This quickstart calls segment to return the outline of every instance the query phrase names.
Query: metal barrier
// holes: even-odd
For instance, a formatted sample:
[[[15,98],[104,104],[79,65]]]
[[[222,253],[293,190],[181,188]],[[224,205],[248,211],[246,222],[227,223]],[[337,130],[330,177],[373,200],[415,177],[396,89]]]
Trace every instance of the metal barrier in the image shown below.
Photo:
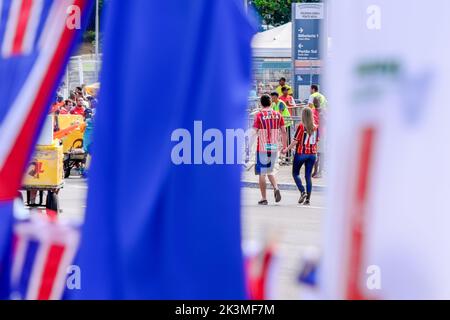
[[[251,115],[255,113],[260,110],[259,98],[250,98],[248,99],[247,108],[247,112]],[[301,110],[308,105],[304,103],[297,103],[296,101],[296,106],[294,107],[288,107],[288,108],[290,112],[293,117],[300,117],[301,115]]]
[[[60,92],[64,97],[68,97],[70,90],[73,90],[74,88],[83,84],[89,85],[98,82],[102,63],[102,54],[97,59],[95,55],[81,55],[79,56],[74,56],[70,58],[65,74],[60,87]]]

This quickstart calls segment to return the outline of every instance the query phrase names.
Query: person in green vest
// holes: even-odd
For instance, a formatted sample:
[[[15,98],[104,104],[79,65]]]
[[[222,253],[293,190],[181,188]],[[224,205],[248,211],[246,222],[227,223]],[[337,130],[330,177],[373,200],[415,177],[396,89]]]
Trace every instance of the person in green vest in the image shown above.
[[[319,99],[320,105],[323,110],[325,110],[327,106],[327,100],[325,96],[319,92],[319,89],[317,85],[311,85],[311,94],[308,102],[308,106],[312,109],[314,109],[314,99],[317,98]]]
[[[281,113],[282,116],[284,120],[287,133],[288,143],[288,145],[291,141],[291,128],[293,124],[291,117],[291,115],[285,103],[280,99],[279,100],[279,95],[276,91],[271,93],[272,105],[272,109],[277,112]],[[290,158],[290,154],[287,154],[287,156],[285,160],[285,163]]]
[[[278,92],[273,92],[271,93],[272,105],[272,109],[278,112],[280,112],[284,119],[287,127],[292,125],[291,116],[291,115],[285,103],[280,99],[279,100],[279,96]]]

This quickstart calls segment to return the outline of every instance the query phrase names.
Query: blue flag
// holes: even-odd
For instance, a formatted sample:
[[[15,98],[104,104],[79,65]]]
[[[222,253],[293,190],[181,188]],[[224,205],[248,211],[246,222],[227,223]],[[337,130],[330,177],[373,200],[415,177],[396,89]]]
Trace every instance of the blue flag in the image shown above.
[[[240,168],[237,164],[227,165],[205,165],[200,151],[209,144],[202,141],[202,131],[213,128],[225,134],[226,129],[244,128],[246,116],[245,110],[251,77],[251,37],[254,31],[245,14],[242,1],[234,0],[208,0],[178,1],[136,0],[126,4],[117,0],[110,3],[105,29],[104,60],[100,101],[96,118],[93,145],[93,159],[89,184],[88,206],[79,259],[82,275],[82,288],[74,297],[90,299],[242,299],[246,297],[241,249],[240,200]],[[185,129],[191,136],[190,146],[197,149],[182,155],[202,164],[176,164],[170,156],[176,143],[171,140],[176,129]]]
[[[10,292],[10,275],[12,258],[13,224],[13,202],[4,202],[0,201],[0,300],[4,300],[9,298]]]

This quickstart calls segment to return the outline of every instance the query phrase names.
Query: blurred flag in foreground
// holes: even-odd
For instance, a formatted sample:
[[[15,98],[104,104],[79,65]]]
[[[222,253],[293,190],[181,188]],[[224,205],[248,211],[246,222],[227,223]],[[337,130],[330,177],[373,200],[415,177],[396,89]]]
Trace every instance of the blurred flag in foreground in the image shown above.
[[[76,279],[76,266],[71,266],[78,247],[79,239],[79,230],[74,226],[53,220],[46,215],[35,211],[30,219],[16,222],[14,228],[13,249],[13,261],[11,271],[11,299],[41,300],[60,300],[63,296],[66,286],[71,289],[79,288],[76,283],[82,279]]]
[[[202,131],[213,128],[224,134],[226,129],[244,128],[245,112],[251,72],[251,57],[250,42],[253,30],[245,15],[242,0],[215,0],[176,1],[136,0],[125,5],[118,0],[110,3],[105,30],[104,60],[101,91],[95,131],[86,220],[83,232],[79,263],[82,273],[82,289],[76,297],[80,298],[143,299],[238,299],[246,297],[240,238],[240,167],[236,165],[206,165],[202,158],[203,148],[209,143],[202,143]],[[201,164],[174,164],[171,158],[172,148],[178,143],[171,140],[176,129],[192,137],[183,156]],[[198,122],[194,133],[194,120]]]
[[[81,26],[76,24],[77,19],[82,20],[80,14],[86,12],[90,0],[2,0],[0,4],[0,94],[0,137],[1,141],[0,148],[0,201],[10,200],[15,197],[21,182],[24,169],[26,165],[37,137],[37,133],[41,127],[51,100],[55,93],[61,76],[77,35]]]
[[[421,23],[429,10],[444,13],[450,11],[450,1],[434,0],[412,5],[410,1],[335,0],[330,2],[332,54],[328,61],[326,83],[331,103],[330,136],[330,206],[325,233],[324,263],[321,269],[320,283],[326,298],[369,299],[450,299],[450,252],[447,247],[450,242],[450,183],[450,149],[448,145],[450,108],[445,104],[450,78],[450,40],[450,20],[437,16],[431,27]]]
[[[268,243],[250,241],[243,244],[245,260],[245,267],[247,283],[248,298],[252,300],[270,300],[276,296],[277,288],[275,275],[279,273],[280,260],[278,247],[275,241],[267,242]]]
[[[6,279],[10,265],[10,256],[12,224],[12,200],[16,197],[21,184],[23,173],[44,120],[51,100],[55,93],[59,81],[82,24],[83,14],[87,12],[89,0],[0,0],[0,156],[0,279]],[[1,298],[5,298],[8,291],[8,282],[0,282]]]

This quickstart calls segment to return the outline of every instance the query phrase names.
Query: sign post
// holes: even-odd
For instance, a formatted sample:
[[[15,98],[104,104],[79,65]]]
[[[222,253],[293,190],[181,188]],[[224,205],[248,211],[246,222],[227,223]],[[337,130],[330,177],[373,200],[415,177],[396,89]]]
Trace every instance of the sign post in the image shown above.
[[[320,84],[321,64],[321,54],[320,50],[321,34],[321,23],[324,18],[324,3],[292,3],[292,24],[293,28],[292,37],[293,82],[295,98],[303,100],[308,99],[311,84]]]

